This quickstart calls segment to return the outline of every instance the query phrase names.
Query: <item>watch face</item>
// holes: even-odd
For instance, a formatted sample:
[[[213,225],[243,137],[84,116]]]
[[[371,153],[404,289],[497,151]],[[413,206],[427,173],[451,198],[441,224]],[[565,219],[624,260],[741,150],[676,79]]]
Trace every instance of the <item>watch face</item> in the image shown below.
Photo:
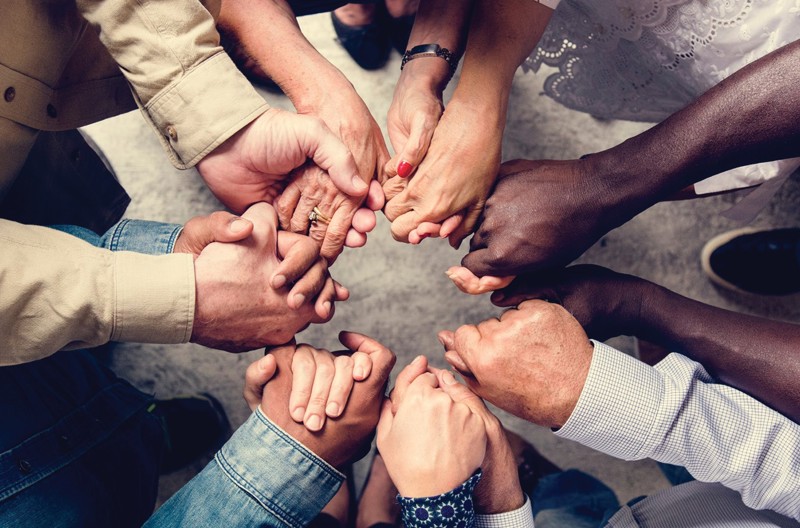
[[[409,52],[409,55],[413,55],[421,53],[437,53],[440,49],[440,45],[433,43],[435,44],[424,44],[413,47]]]

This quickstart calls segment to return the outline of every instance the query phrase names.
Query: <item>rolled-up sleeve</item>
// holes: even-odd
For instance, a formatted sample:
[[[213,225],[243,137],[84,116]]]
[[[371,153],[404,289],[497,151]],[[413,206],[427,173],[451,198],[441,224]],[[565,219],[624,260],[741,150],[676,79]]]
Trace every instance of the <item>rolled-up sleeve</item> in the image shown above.
[[[4,341],[0,354],[0,364],[5,365],[28,362],[45,357],[59,350],[96,346],[111,340],[156,343],[179,343],[190,340],[194,315],[195,295],[193,258],[189,254],[147,255],[124,251],[114,252],[96,247],[75,237],[52,229],[0,220],[0,331]]]
[[[99,32],[100,38],[122,70],[146,119],[156,132],[172,163],[179,168],[191,167],[215,148],[266,110],[268,106],[221,48],[213,17],[198,0],[182,0],[174,2],[132,2],[128,0],[78,0],[78,5],[83,15]]]

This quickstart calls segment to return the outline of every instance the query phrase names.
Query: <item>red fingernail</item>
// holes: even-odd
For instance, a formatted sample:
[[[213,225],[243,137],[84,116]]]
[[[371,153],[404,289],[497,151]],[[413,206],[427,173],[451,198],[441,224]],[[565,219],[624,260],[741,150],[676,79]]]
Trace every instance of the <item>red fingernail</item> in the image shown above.
[[[397,173],[400,177],[405,178],[409,177],[413,169],[412,165],[406,161],[401,161],[398,165],[397,169]]]

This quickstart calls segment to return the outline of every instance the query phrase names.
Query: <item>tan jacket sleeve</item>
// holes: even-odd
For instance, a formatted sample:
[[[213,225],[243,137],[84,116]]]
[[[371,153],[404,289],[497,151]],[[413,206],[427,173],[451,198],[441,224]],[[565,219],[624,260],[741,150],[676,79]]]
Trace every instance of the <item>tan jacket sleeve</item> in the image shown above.
[[[84,17],[98,29],[101,40],[119,65],[131,86],[138,104],[160,139],[174,165],[179,168],[191,167],[211,151],[266,110],[268,106],[220,47],[213,17],[197,0],[164,0],[143,2],[127,0],[78,0],[77,4]]]
[[[43,227],[25,225],[0,219],[0,334],[4,337],[0,350],[0,365],[11,365],[40,359],[62,349],[96,346],[111,340],[158,343],[178,343],[190,340],[194,314],[195,294],[193,259],[188,253],[154,256],[128,252],[113,252],[95,247],[73,236]]]

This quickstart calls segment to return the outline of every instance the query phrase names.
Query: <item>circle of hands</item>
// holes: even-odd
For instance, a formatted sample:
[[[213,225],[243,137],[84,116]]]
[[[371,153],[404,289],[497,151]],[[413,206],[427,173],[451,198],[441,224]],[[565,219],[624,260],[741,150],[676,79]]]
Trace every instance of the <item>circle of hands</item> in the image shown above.
[[[362,127],[341,121],[333,133],[322,118],[270,109],[198,163],[198,170],[215,195],[236,214],[221,212],[188,221],[174,248],[195,258],[196,312],[192,342],[236,352],[267,346],[268,354],[248,367],[244,394],[246,401],[323,459],[338,467],[364,456],[377,429],[378,448],[400,493],[414,498],[448,492],[481,468],[484,475],[476,492],[476,506],[484,512],[507,511],[523,504],[514,457],[500,422],[485,406],[484,399],[522,418],[549,427],[562,427],[574,409],[588,371],[593,349],[582,326],[601,325],[603,315],[588,309],[590,298],[599,294],[611,297],[624,276],[592,266],[573,267],[556,276],[517,275],[520,271],[572,259],[586,247],[559,245],[560,225],[542,223],[537,239],[521,240],[517,233],[535,233],[534,214],[520,215],[520,211],[557,211],[557,217],[570,217],[553,199],[532,205],[530,194],[520,192],[532,185],[572,185],[582,177],[579,168],[562,162],[499,162],[499,138],[487,141],[462,121],[443,113],[441,100],[397,98],[389,113],[389,134],[397,155],[391,158],[372,115],[361,116]],[[438,334],[448,363],[464,378],[462,384],[449,371],[432,368],[423,355],[401,370],[390,397],[383,397],[396,356],[389,349],[367,336],[343,331],[339,337],[346,350],[333,352],[295,344],[293,336],[311,323],[325,323],[333,317],[335,301],[346,301],[350,292],[331,277],[328,268],[345,247],[363,246],[381,208],[392,223],[393,237],[416,245],[429,236],[448,238],[454,247],[475,231],[464,266],[451,268],[447,274],[460,289],[473,295],[494,290],[493,303],[512,307],[500,317]],[[496,152],[474,149],[478,142],[497,145]],[[534,255],[549,254],[551,260],[536,263]],[[585,226],[590,235],[604,226]]]

